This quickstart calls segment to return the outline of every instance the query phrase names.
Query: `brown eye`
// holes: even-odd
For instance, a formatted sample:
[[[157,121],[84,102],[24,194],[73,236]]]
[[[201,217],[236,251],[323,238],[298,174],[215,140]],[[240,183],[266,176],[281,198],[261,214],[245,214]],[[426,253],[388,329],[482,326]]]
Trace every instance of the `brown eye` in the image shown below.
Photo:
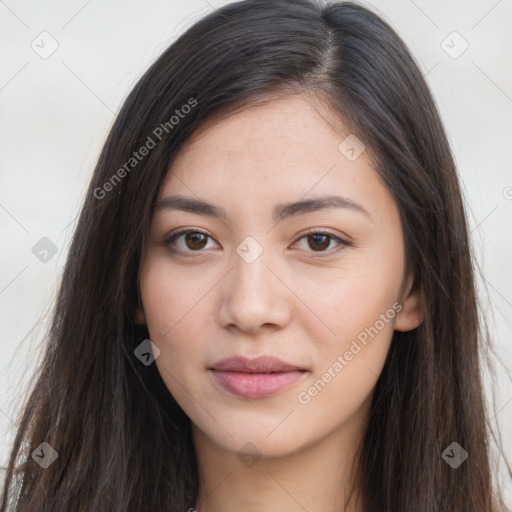
[[[207,234],[197,230],[183,230],[170,234],[164,241],[164,245],[167,246],[173,250],[179,251],[184,253],[203,252],[203,249],[207,248],[208,242],[213,239]]]
[[[311,230],[301,237],[296,243],[300,248],[305,250],[308,252],[319,253],[318,256],[329,255],[346,246],[350,245],[349,243],[339,237],[327,232],[324,232],[316,230]]]
[[[330,244],[331,238],[330,236],[322,234],[314,234],[312,235],[308,235],[308,241],[309,245],[313,250],[318,251],[316,250],[322,251],[328,248]]]
[[[186,232],[184,240],[188,248],[196,250],[201,249],[205,246],[207,241],[207,237],[203,233],[195,232],[187,233]]]

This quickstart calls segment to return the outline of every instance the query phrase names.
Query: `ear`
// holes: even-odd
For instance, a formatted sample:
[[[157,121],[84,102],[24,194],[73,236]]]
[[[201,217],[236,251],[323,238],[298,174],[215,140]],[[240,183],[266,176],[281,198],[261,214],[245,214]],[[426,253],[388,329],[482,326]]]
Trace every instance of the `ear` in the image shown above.
[[[424,321],[424,302],[422,293],[418,286],[416,285],[413,272],[411,272],[408,277],[402,292],[402,296],[400,302],[402,309],[397,313],[394,329],[398,331],[409,331],[418,327]]]
[[[139,307],[137,307],[135,313],[135,324],[144,325],[146,324],[146,321],[145,316],[143,310]]]

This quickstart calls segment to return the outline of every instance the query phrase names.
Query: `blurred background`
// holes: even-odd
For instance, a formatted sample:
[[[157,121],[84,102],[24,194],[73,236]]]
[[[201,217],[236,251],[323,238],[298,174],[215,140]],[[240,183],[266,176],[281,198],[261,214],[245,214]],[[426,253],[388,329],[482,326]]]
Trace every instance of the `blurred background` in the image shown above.
[[[219,0],[154,0],[150,3],[134,0],[54,0],[51,5],[27,0],[0,0],[0,412],[0,466],[6,465],[18,412],[42,352],[43,337],[81,202],[104,139],[125,98],[143,72],[187,27],[212,10],[231,2]],[[359,2],[373,8],[393,26],[409,46],[424,73],[436,99],[452,145],[463,186],[475,256],[480,266],[479,289],[499,361],[512,370],[512,221],[512,0],[382,0]],[[508,460],[512,464],[512,384],[502,366],[496,366],[497,389],[493,391],[487,378],[486,401],[495,408],[490,423],[501,432]],[[507,503],[512,506],[512,488],[502,463],[496,474],[505,484]]]

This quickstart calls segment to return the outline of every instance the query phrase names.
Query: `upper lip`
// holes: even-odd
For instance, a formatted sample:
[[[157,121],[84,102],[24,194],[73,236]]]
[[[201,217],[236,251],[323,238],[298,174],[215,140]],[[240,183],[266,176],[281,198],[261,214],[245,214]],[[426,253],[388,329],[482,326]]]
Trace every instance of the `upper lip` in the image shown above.
[[[302,368],[284,362],[276,357],[263,355],[252,359],[242,356],[236,356],[223,359],[214,364],[211,369],[219,371],[225,371],[251,373],[260,373],[283,372],[302,370]]]

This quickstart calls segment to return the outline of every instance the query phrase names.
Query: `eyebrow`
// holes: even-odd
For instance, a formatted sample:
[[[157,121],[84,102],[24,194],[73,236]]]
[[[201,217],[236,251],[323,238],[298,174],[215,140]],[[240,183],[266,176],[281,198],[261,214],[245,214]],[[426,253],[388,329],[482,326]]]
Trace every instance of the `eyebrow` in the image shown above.
[[[353,210],[363,214],[371,220],[371,217],[367,210],[360,204],[348,198],[336,195],[329,195],[320,197],[293,202],[278,204],[273,209],[272,216],[275,221],[281,221],[290,217],[308,213],[325,209],[342,208]],[[226,211],[222,208],[198,199],[191,198],[179,195],[174,195],[163,198],[155,204],[155,211],[166,210],[178,210],[196,214],[225,219],[228,218]]]

